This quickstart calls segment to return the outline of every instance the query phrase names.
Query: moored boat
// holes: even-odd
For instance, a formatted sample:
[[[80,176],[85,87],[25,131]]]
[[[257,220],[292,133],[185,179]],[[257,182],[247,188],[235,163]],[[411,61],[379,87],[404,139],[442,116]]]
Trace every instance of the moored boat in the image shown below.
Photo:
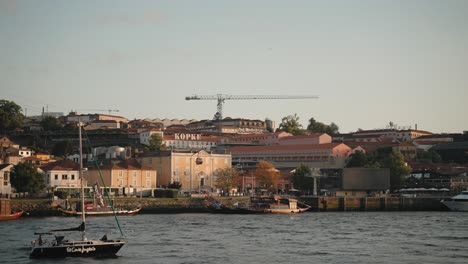
[[[9,198],[0,198],[0,205],[1,203],[0,210],[0,221],[9,220],[14,220],[20,218],[23,213],[23,211],[12,212]]]
[[[301,213],[309,210],[312,207],[301,202],[296,199],[288,197],[276,196],[263,196],[261,197],[251,197],[248,207],[241,207],[237,206],[231,207],[226,206],[221,203],[213,198],[207,199],[207,207],[212,213],[235,214],[290,214]]]
[[[21,212],[17,212],[9,214],[4,214],[0,215],[0,221],[10,220],[14,220],[20,218],[23,213],[23,211],[19,211]]]
[[[463,191],[459,194],[455,196],[448,199],[444,199],[440,201],[446,206],[452,211],[459,211],[468,212],[468,189],[467,191]]]
[[[286,214],[291,214],[300,213],[310,210],[311,206],[301,203],[296,199],[288,197],[276,196],[269,196],[267,197],[252,197],[250,205],[249,210],[253,212],[260,213]],[[300,203],[303,206],[299,206]]]

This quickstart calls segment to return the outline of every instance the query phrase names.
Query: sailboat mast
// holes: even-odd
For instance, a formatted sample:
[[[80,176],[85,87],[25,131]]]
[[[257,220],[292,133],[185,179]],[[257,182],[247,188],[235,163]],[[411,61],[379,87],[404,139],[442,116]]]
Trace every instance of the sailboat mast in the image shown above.
[[[81,131],[83,124],[80,119],[78,124],[79,130],[79,176],[81,180],[81,214],[83,228],[82,233],[82,241],[86,240],[85,221],[85,206],[84,189],[83,168],[83,163],[82,142],[82,135]]]

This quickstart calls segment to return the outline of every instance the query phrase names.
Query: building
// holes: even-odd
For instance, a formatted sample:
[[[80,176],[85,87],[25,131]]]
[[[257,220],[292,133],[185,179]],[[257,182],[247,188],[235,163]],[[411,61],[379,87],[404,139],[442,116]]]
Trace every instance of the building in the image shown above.
[[[336,196],[356,197],[375,196],[384,195],[389,191],[390,187],[390,170],[387,168],[383,169],[379,168],[344,168],[342,178],[342,186],[341,190],[336,191]]]
[[[234,144],[243,145],[275,145],[279,144],[280,140],[284,138],[291,137],[292,134],[285,132],[276,132],[274,133],[251,134],[244,134],[234,135],[226,139],[223,143],[227,144],[236,145]]]
[[[111,193],[122,195],[136,195],[142,192],[149,192],[157,187],[157,171],[151,167],[143,165],[134,159],[129,159],[116,164],[107,164],[100,167],[99,169],[95,167],[90,167],[84,177],[87,181],[88,185],[92,185],[96,183],[103,187],[109,188]]]
[[[13,168],[13,164],[0,164],[0,197],[4,197],[6,196],[8,197],[12,194],[11,189],[10,174]]]
[[[321,144],[327,144],[332,143],[332,137],[329,135],[325,133],[313,133],[315,134],[305,135],[300,135],[280,138],[278,143],[281,145],[302,145]]]
[[[150,128],[139,133],[140,144],[141,144],[149,146],[151,137],[154,134],[158,134],[162,140],[164,136],[164,132],[159,129]]]
[[[97,130],[102,129],[106,130],[111,129],[120,129],[121,127],[121,122],[119,122],[115,120],[96,120],[89,122],[87,126],[83,129],[88,130]]]
[[[65,117],[65,122],[68,123],[76,123],[80,121],[88,124],[94,121],[111,120],[115,121],[119,123],[127,124],[128,123],[128,119],[120,116],[109,115],[103,114],[78,114],[75,112],[70,112],[69,115]]]
[[[232,147],[231,150],[233,161],[241,166],[255,167],[257,162],[261,160],[264,160],[271,163],[277,168],[281,170],[281,168],[289,168],[293,169],[303,164],[313,168],[340,168],[344,167],[345,160],[352,151],[350,147],[342,143],[328,143],[324,144],[292,145],[253,146],[248,146]]]
[[[409,129],[405,130],[389,129],[382,129],[380,130],[363,130],[353,133],[351,137],[346,137],[345,140],[360,141],[371,141],[376,138],[396,139],[396,140],[409,142],[416,138],[423,136],[428,136],[433,134],[427,131]]]
[[[50,189],[59,187],[72,188],[79,188],[81,185],[79,177],[79,164],[74,162],[70,160],[62,160],[60,161],[52,162],[44,165],[40,167],[40,170],[45,176],[46,189]]]
[[[229,134],[261,134],[267,132],[266,126],[266,122],[259,120],[254,120],[244,119],[238,118],[234,119],[227,117],[221,120],[203,120],[187,124],[186,128],[191,131],[204,132],[213,132]]]
[[[166,148],[170,149],[181,150],[200,150],[211,151],[211,149],[216,147],[220,140],[217,136],[204,136],[198,133],[174,133],[169,135],[165,135],[163,138],[163,144]]]
[[[18,149],[19,149],[19,145],[12,141],[7,137],[1,137],[0,140],[0,149],[3,148],[7,148],[12,147]]]
[[[216,177],[219,171],[227,168],[231,168],[232,159],[230,154],[222,154],[212,153],[202,150],[194,152],[186,151],[166,151],[159,153],[146,153],[137,158],[142,165],[151,167],[157,170],[158,176],[157,186],[162,187],[177,182],[181,184],[184,191],[191,191],[203,189],[215,190]]]

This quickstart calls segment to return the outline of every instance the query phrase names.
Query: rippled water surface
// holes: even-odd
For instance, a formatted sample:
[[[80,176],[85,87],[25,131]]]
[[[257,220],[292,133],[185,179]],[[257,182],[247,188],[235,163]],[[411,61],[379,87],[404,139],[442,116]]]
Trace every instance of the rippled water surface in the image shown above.
[[[55,217],[28,219],[0,223],[0,263],[139,263],[468,263],[468,213],[438,212],[362,212],[326,213],[322,212],[293,215],[231,215],[197,214],[140,215],[119,218],[129,244],[122,248],[117,259],[89,259],[33,260],[29,259],[30,241],[35,238],[34,231],[45,231],[56,227],[76,226],[80,223],[78,218]],[[100,218],[88,218],[88,238],[99,238],[106,232],[111,239],[119,236],[113,217]]]

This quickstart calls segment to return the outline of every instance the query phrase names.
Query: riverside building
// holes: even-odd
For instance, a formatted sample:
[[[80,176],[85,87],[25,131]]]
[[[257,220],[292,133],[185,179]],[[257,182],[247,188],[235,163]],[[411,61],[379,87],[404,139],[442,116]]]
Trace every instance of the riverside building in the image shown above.
[[[158,153],[149,153],[143,154],[137,159],[141,164],[155,169],[159,175],[157,184],[159,188],[176,182],[180,183],[183,191],[187,191],[214,190],[217,176],[220,171],[226,168],[231,168],[232,159],[230,154],[225,154],[211,153],[204,150],[194,151],[171,150]]]

